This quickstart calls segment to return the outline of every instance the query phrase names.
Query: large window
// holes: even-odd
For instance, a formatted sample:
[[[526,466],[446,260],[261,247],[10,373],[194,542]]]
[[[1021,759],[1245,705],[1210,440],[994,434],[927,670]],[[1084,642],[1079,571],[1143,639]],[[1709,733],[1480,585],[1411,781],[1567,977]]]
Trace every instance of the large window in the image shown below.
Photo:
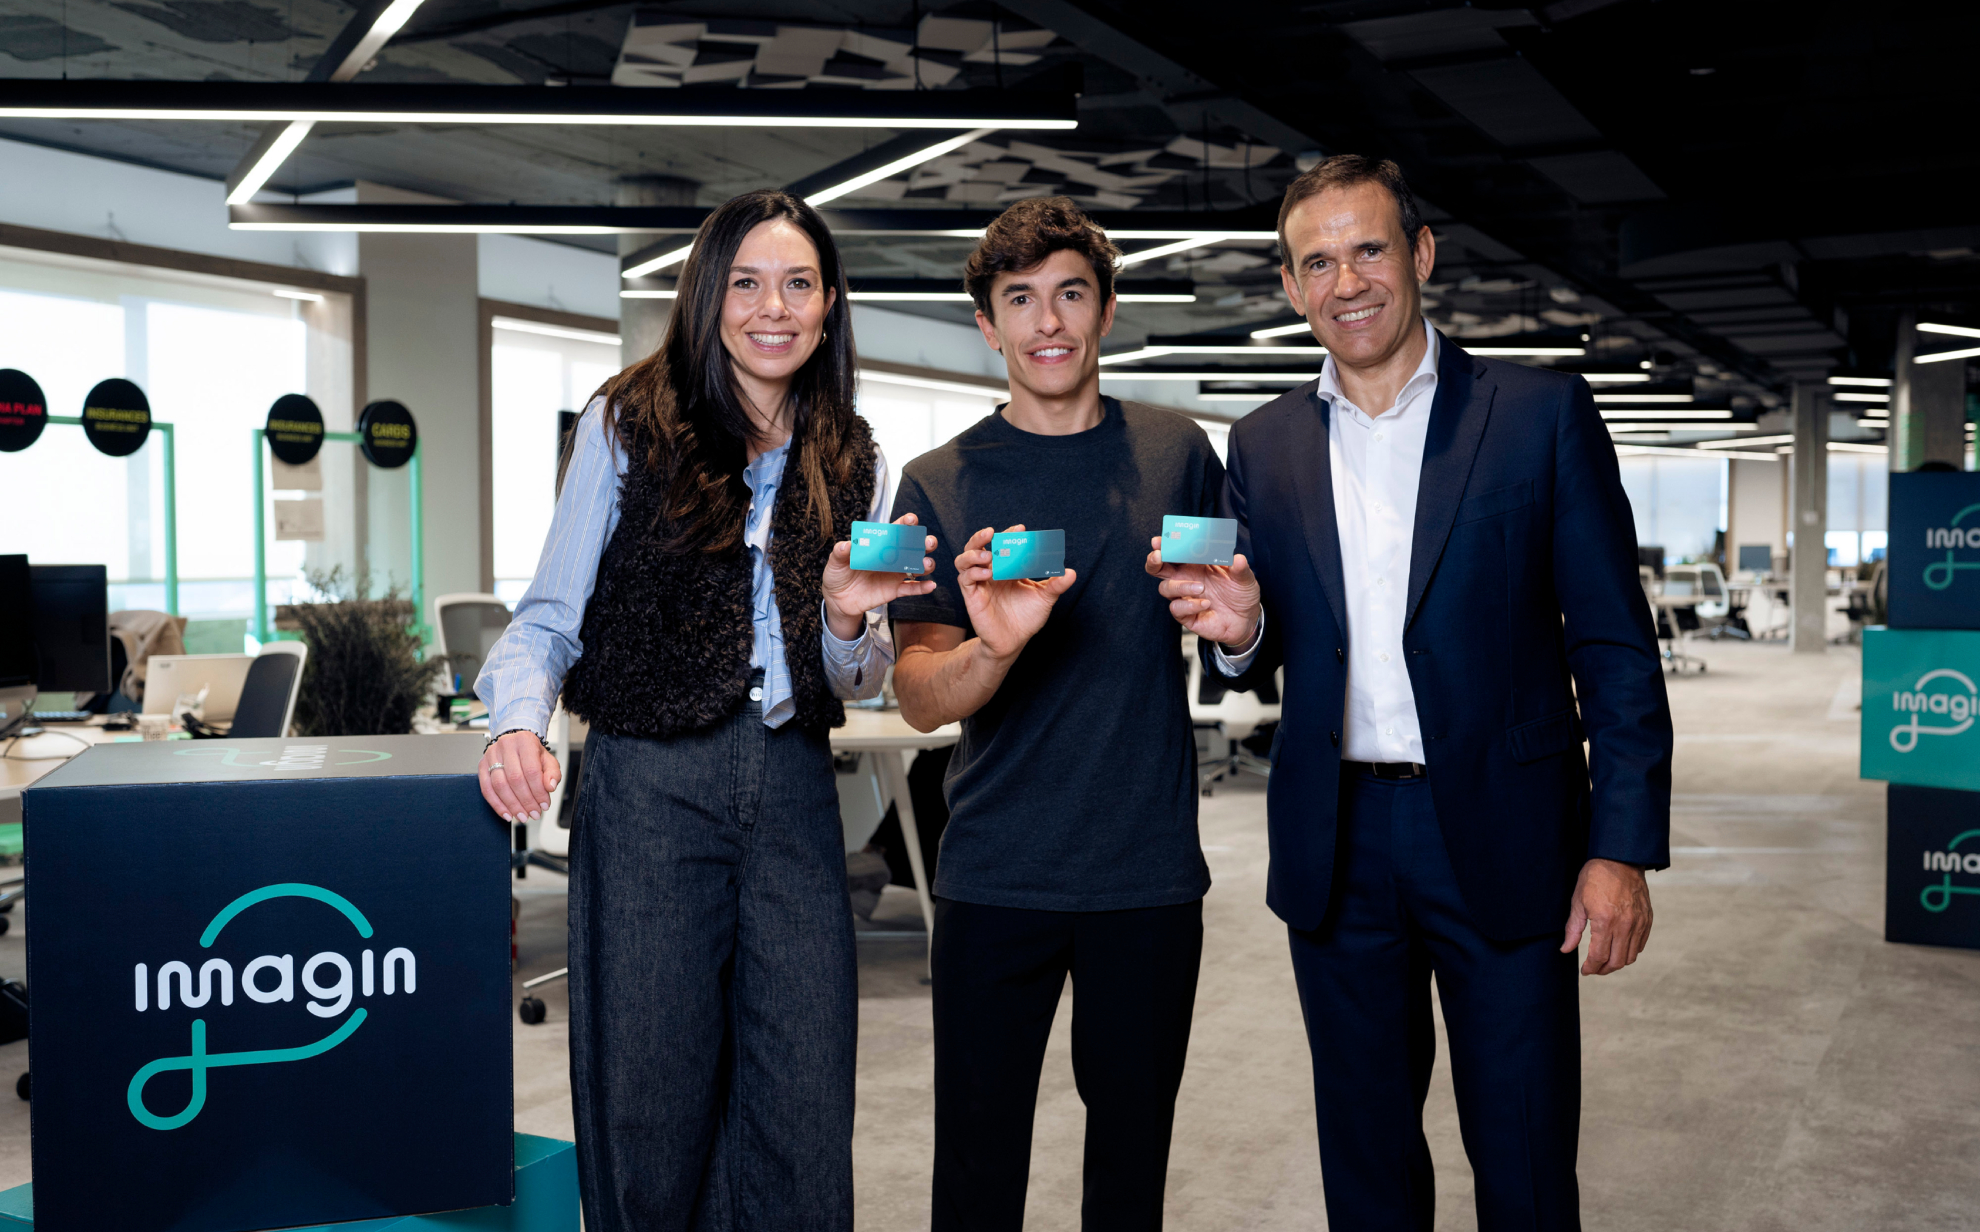
[[[1638,455],[1619,458],[1623,484],[1632,508],[1639,545],[1663,547],[1666,563],[1707,559],[1713,550],[1718,532],[1726,528],[1727,463],[1725,459]]]
[[[1888,460],[1885,456],[1830,452],[1827,461],[1828,494],[1825,545],[1828,565],[1848,568],[1883,557],[1887,544]]]
[[[0,366],[23,370],[41,384],[51,416],[79,417],[88,391],[106,378],[126,377],[146,392],[154,420],[175,426],[180,611],[196,618],[243,617],[252,606],[253,547],[251,429],[261,426],[277,396],[308,389],[308,348],[302,301],[273,294],[269,287],[214,277],[121,267],[108,262],[8,250],[0,254]],[[103,563],[112,582],[111,608],[165,607],[164,440],[158,431],[131,457],[118,459],[97,453],[77,427],[51,424],[34,447],[0,457],[0,483],[14,508],[7,548],[47,563]],[[285,599],[305,561],[305,543],[270,544],[271,593]]]
[[[490,399],[495,593],[512,605],[521,597],[535,571],[554,511],[559,412],[582,410],[595,390],[619,370],[620,341],[617,335],[497,315],[493,320]]]

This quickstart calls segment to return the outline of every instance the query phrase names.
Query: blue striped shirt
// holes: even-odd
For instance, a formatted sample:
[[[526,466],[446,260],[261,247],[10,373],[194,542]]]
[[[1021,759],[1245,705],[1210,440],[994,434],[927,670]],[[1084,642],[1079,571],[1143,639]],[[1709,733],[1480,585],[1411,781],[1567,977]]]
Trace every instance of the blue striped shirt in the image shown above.
[[[624,452],[603,428],[603,400],[594,400],[578,421],[565,480],[536,572],[505,631],[488,655],[474,689],[489,710],[491,733],[520,729],[545,734],[566,674],[583,652],[579,629],[595,583],[599,560],[619,521],[619,495],[628,466]],[[795,706],[768,553],[771,516],[788,454],[788,442],[759,456],[743,472],[752,496],[744,533],[752,565],[753,630],[752,665],[765,671],[764,725],[777,728],[794,716]],[[857,641],[840,641],[826,624],[821,637],[825,674],[835,696],[857,700],[877,695],[895,652],[882,608],[868,613],[866,629]],[[874,499],[866,520],[883,520],[888,465],[876,446]]]

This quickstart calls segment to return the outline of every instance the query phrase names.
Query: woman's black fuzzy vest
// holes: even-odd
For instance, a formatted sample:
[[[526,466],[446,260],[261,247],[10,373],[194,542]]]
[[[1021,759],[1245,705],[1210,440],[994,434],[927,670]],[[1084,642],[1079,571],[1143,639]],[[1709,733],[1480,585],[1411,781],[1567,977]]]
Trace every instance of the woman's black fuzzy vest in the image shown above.
[[[673,527],[664,516],[669,479],[648,469],[643,442],[628,440],[629,467],[621,488],[618,525],[601,556],[596,582],[581,625],[582,655],[564,682],[564,702],[569,711],[609,734],[661,739],[709,727],[739,712],[747,694],[753,639],[752,570],[747,544],[719,552],[668,549]],[[865,420],[854,417],[847,433],[851,477],[830,491],[832,533],[822,536],[798,468],[795,444],[773,508],[769,558],[799,729],[819,731],[844,724],[844,710],[825,679],[821,642],[822,573],[834,542],[848,538],[852,521],[867,517],[874,495],[875,447]]]

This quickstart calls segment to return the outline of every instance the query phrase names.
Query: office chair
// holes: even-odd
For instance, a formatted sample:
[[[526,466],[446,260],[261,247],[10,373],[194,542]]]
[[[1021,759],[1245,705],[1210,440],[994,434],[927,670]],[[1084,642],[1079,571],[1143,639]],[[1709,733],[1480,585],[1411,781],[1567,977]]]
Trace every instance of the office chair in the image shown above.
[[[437,596],[432,602],[432,620],[440,653],[446,657],[456,692],[471,689],[485,659],[511,621],[510,608],[496,595],[483,593],[461,592]],[[522,823],[521,845],[515,856],[519,876],[531,865],[566,873],[570,833],[562,817],[562,804],[571,766],[569,754],[569,719],[560,702],[554,711],[546,734],[564,770],[542,820]]]
[[[1268,778],[1271,764],[1241,746],[1262,725],[1280,721],[1281,705],[1262,701],[1256,693],[1223,690],[1221,697],[1205,702],[1206,682],[1196,634],[1183,635],[1183,647],[1188,665],[1187,693],[1192,727],[1212,728],[1216,737],[1227,741],[1224,755],[1199,760],[1198,775],[1201,793],[1210,795],[1214,781],[1243,770]]]
[[[1662,602],[1652,601],[1657,636],[1663,644],[1662,659],[1672,673],[1682,675],[1689,669],[1703,674],[1707,667],[1705,661],[1685,652],[1681,645],[1683,639],[1704,629],[1701,611],[1722,623],[1729,608],[1722,583],[1715,603],[1705,592],[1698,566],[1673,566],[1667,572],[1661,588]],[[1695,597],[1699,602],[1674,606],[1668,601]]]
[[[273,641],[263,646],[249,668],[228,734],[232,738],[285,737],[289,734],[307,655],[307,644],[297,641]]]

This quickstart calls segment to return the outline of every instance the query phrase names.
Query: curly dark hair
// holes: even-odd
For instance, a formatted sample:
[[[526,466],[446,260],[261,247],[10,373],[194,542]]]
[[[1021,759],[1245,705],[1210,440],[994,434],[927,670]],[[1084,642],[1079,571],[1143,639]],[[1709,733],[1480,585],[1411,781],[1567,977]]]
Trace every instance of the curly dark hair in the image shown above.
[[[991,291],[996,274],[1034,269],[1056,251],[1073,250],[1086,258],[1093,269],[1102,306],[1114,293],[1115,263],[1123,253],[1068,196],[1023,199],[1014,203],[992,222],[964,266],[964,283],[979,312],[994,318]]]

